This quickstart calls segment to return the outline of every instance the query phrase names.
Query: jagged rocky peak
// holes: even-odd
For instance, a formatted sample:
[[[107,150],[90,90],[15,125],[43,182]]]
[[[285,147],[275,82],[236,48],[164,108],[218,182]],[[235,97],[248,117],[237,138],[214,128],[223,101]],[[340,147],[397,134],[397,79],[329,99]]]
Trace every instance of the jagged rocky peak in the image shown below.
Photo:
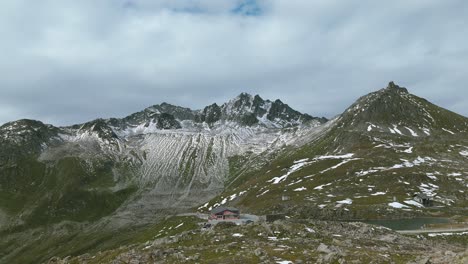
[[[293,109],[278,99],[274,101],[266,100],[263,99],[258,95],[253,96],[247,93],[241,93],[240,95],[226,103],[221,107],[223,116],[225,119],[238,121],[242,124],[250,126],[259,124],[260,125],[270,127],[286,127],[295,126],[308,123],[312,121],[316,123],[323,123],[327,121],[327,119],[313,117],[307,114],[303,114]]]
[[[177,129],[182,127],[182,124],[192,123],[194,125],[205,123],[211,126],[224,123],[225,121],[234,122],[244,126],[257,126],[257,125],[274,128],[280,128],[300,125],[313,122],[318,124],[328,121],[324,118],[316,118],[299,112],[294,110],[279,100],[273,102],[269,100],[264,100],[258,95],[253,95],[246,93],[241,94],[221,105],[214,103],[205,107],[201,110],[194,110],[165,103],[151,106],[140,112],[135,113],[122,119],[110,119],[109,124],[116,128],[123,129],[134,127],[138,127],[143,124],[147,127],[152,126],[153,123],[157,124],[155,129]]]
[[[27,119],[22,119],[15,121],[6,123],[1,126],[0,125],[0,130],[6,130],[10,131],[15,130],[19,131],[24,130],[38,129],[48,126],[43,123],[39,121]]]
[[[221,105],[214,103],[205,107],[201,110],[195,110],[170,104],[165,102],[151,106],[139,112],[134,113],[126,117],[122,118],[99,119],[83,124],[76,125],[69,127],[76,132],[81,133],[88,131],[93,133],[97,133],[99,137],[108,139],[143,134],[153,133],[158,130],[175,129],[192,129],[197,130],[204,129],[206,124],[210,127],[221,126],[229,122],[242,126],[258,126],[270,128],[283,128],[308,124],[317,125],[328,120],[324,118],[316,118],[307,114],[303,114],[293,109],[279,100],[272,101],[263,99],[258,95],[253,95],[246,93],[241,93],[240,95]]]
[[[108,123],[115,128],[121,129],[125,129],[133,127],[137,127],[141,126],[146,127],[154,127],[158,129],[177,129],[182,127],[178,120],[189,119],[193,118],[194,115],[190,109],[176,106],[167,103],[163,103],[159,105],[154,105],[145,109],[144,110],[130,115],[122,119],[110,119]]]
[[[173,115],[166,113],[161,113],[156,119],[156,127],[159,129],[177,129],[181,128],[181,124],[176,119]],[[149,126],[148,122],[145,126]]]
[[[45,124],[39,121],[26,119],[16,121],[7,123],[1,126],[0,127],[0,142],[4,150],[9,149],[9,146],[19,146],[19,151],[14,152],[29,153],[33,153],[38,152],[50,142],[59,140],[58,136],[60,129],[51,125]],[[14,155],[10,153],[9,155]]]
[[[234,115],[243,114],[247,112],[252,112],[252,108],[254,97],[251,95],[247,93],[241,93],[241,94],[234,98],[230,100],[226,103],[222,105],[224,115]]]
[[[196,121],[201,122],[205,122],[209,124],[215,123],[221,119],[221,115],[222,115],[220,106],[219,106],[215,103],[213,104],[208,106],[204,108],[196,119]]]
[[[397,85],[392,81],[390,81],[388,85],[385,89],[388,91],[394,91],[407,94],[409,93],[407,89],[408,88],[402,87],[401,87]]]
[[[192,120],[195,118],[196,112],[188,108],[177,106],[164,102],[158,105],[155,105],[147,109],[152,111],[156,113],[164,113],[172,115],[175,119],[182,120]]]
[[[23,119],[15,121],[6,123],[0,126],[0,133],[3,134],[5,138],[12,136],[24,137],[33,136],[48,136],[57,134],[59,129],[51,125],[43,123],[39,121],[27,119]]]
[[[250,104],[253,100],[253,98],[255,97],[248,93],[243,92],[233,100],[237,104],[244,104],[242,103]]]
[[[97,134],[100,138],[117,138],[117,136],[114,132],[112,128],[110,127],[109,122],[108,120],[101,119],[98,119],[85,123],[81,125],[76,125],[71,128],[78,128],[79,133],[93,133]]]

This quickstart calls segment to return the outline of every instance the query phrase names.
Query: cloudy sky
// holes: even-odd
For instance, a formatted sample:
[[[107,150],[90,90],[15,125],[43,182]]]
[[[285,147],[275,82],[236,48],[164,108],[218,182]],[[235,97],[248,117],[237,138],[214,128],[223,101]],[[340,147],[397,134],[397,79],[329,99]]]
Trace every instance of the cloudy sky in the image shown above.
[[[1,0],[0,8],[0,123],[23,118],[38,119],[58,126],[82,122],[99,117],[120,117],[164,101],[197,109],[214,102],[221,103],[244,91],[272,99],[279,98],[297,110],[317,116],[331,117],[340,113],[360,96],[383,87],[391,80],[408,88],[413,93],[468,117],[468,1],[444,0],[348,1],[326,0],[320,1],[294,0],[62,0]]]

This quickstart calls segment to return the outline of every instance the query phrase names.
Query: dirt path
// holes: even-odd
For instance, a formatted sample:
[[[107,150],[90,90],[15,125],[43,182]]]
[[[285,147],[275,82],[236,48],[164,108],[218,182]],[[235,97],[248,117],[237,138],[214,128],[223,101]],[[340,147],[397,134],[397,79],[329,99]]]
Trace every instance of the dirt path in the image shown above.
[[[459,232],[468,231],[468,227],[463,227],[465,228],[445,228],[427,229],[408,230],[401,230],[397,231],[398,233],[403,234],[413,234],[432,233],[451,232]]]

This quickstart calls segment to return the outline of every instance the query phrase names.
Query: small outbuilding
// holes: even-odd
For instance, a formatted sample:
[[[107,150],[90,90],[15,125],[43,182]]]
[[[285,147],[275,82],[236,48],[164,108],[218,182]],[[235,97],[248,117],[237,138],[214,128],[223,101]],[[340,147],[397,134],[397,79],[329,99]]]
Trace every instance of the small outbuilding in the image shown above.
[[[236,208],[232,207],[217,207],[212,210],[210,215],[209,220],[233,220],[240,219],[240,210]]]
[[[413,200],[414,200],[419,203],[427,207],[429,207],[433,205],[433,201],[432,201],[431,197],[430,197],[423,193],[417,193],[413,195]]]

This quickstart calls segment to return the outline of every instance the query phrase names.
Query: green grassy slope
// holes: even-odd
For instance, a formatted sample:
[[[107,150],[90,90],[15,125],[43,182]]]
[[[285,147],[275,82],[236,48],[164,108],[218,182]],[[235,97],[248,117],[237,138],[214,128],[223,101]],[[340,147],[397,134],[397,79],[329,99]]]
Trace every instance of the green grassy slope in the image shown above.
[[[389,87],[361,98],[334,121],[334,125],[322,136],[299,148],[287,148],[276,154],[272,160],[263,163],[263,157],[251,158],[243,167],[240,162],[244,157],[238,157],[232,161],[232,167],[238,169],[239,174],[222,195],[212,200],[206,207],[199,208],[203,211],[224,202],[261,214],[276,212],[286,212],[307,217],[318,217],[328,219],[340,218],[345,219],[393,217],[412,217],[420,215],[440,215],[467,214],[468,163],[465,153],[468,149],[468,119],[464,117],[441,108],[413,95],[407,93],[406,89],[389,85]],[[433,196],[435,206],[430,208],[422,207],[409,203],[414,193],[427,193]],[[393,201],[402,204],[404,208],[395,208]],[[285,179],[275,184],[275,180],[286,175]],[[257,169],[251,165],[256,162],[261,166]],[[327,158],[327,155],[344,157]]]

